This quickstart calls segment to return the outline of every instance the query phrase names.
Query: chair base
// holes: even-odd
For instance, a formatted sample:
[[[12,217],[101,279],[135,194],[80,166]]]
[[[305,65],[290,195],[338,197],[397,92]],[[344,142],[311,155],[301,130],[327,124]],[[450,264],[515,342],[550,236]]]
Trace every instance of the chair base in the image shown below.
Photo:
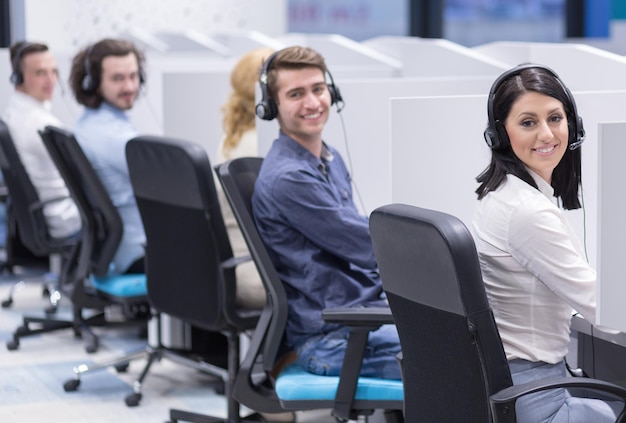
[[[165,347],[156,347],[146,346],[144,353],[147,357],[147,361],[140,375],[133,384],[133,393],[126,396],[125,400],[127,407],[138,406],[142,398],[142,388],[143,382],[154,362],[159,361],[164,358],[167,358],[174,362],[190,367],[219,378],[216,390],[217,394],[223,394],[225,390],[225,385],[229,378],[228,371],[224,369],[202,360],[190,358],[187,354],[173,351]]]
[[[48,333],[64,329],[73,329],[75,337],[85,339],[85,349],[87,353],[95,353],[99,347],[99,338],[91,327],[102,327],[127,326],[136,323],[131,321],[111,322],[107,321],[104,312],[99,312],[87,318],[78,318],[73,321],[65,320],[53,319],[49,317],[36,317],[24,316],[22,325],[17,328],[14,332],[11,340],[6,343],[7,349],[11,351],[19,349],[20,343],[19,339],[43,333]],[[145,324],[146,320],[137,320],[136,324]]]

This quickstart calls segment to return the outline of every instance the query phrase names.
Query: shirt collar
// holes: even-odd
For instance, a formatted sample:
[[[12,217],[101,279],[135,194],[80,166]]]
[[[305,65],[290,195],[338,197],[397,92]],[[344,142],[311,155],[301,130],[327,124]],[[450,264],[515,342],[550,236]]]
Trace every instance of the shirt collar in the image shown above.
[[[47,100],[42,102],[27,94],[20,91],[15,90],[13,95],[17,101],[22,103],[31,107],[36,106],[44,108],[47,111],[51,111],[51,102]]]
[[[554,196],[554,188],[546,181],[536,173],[530,169],[526,168],[528,172],[536,183],[539,190],[541,192],[551,200]]]

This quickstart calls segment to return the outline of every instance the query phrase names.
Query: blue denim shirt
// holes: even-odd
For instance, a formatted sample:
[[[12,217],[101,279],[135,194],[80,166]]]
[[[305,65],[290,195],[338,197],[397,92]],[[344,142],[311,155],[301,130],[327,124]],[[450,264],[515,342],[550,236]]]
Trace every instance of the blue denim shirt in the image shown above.
[[[125,151],[126,143],[138,135],[125,112],[104,101],[99,108],[95,109],[86,108],[74,127],[74,133],[83,150],[100,178],[112,201],[119,211],[124,227],[123,236],[113,261],[111,270],[113,274],[123,274],[133,262],[144,256],[145,233],[134,195],[127,165]]]
[[[289,303],[289,317],[287,325],[287,341],[292,348],[306,341],[309,336],[333,330],[336,326],[324,324],[321,313],[324,308],[347,306],[386,306],[370,236],[367,218],[359,214],[353,202],[350,175],[340,155],[331,147],[325,145],[325,158],[319,159],[281,131],[264,160],[255,188],[252,200],[255,222],[286,290]]]

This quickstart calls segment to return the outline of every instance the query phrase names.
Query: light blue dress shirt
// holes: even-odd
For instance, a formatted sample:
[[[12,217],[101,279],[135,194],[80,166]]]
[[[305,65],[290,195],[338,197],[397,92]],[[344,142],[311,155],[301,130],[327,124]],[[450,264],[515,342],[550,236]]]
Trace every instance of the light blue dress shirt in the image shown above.
[[[104,101],[99,108],[95,109],[86,108],[74,127],[74,133],[78,141],[109,194],[113,203],[117,207],[124,225],[123,236],[113,261],[111,270],[112,274],[123,274],[133,262],[144,256],[145,233],[132,188],[125,153],[126,142],[138,135],[125,112]]]

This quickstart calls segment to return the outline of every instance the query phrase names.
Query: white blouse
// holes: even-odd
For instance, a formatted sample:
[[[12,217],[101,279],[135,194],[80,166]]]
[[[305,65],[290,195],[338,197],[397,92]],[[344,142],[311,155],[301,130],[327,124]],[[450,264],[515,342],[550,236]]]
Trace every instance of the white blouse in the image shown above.
[[[506,181],[495,191],[489,193],[478,203],[473,220],[472,231],[476,244],[487,294],[509,360],[519,358],[531,361],[540,361],[553,364],[562,360],[568,351],[570,324],[573,309],[578,310],[589,323],[595,323],[596,307],[596,273],[587,262],[582,248],[573,230],[555,201],[552,187],[543,179],[529,170],[538,186],[539,191],[515,176],[507,175]]]

